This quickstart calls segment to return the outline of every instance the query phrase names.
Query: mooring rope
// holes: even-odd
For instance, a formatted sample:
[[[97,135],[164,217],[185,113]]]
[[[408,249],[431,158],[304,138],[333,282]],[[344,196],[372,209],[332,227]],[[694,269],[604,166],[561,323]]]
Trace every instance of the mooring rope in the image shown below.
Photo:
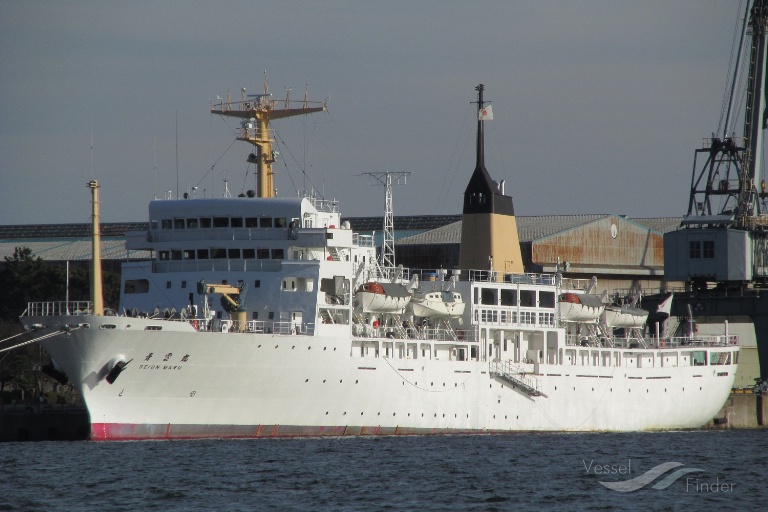
[[[0,349],[0,353],[6,352],[26,345],[30,344],[68,332],[81,328],[79,326],[71,328],[64,329],[46,334],[42,336],[8,347]],[[6,341],[15,337],[19,335],[17,334],[2,341]]]

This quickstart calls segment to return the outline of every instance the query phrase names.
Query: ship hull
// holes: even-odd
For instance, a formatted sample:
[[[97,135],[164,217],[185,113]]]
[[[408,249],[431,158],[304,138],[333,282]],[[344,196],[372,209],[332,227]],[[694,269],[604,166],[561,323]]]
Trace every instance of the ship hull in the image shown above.
[[[92,440],[113,440],[330,436],[494,433],[524,431],[626,431],[697,428],[715,416],[731,389],[736,365],[700,366],[672,366],[670,359],[680,361],[679,350],[633,350],[634,354],[646,354],[654,366],[634,362],[634,367],[610,366],[530,365],[530,372],[539,379],[542,396],[533,396],[491,373],[488,362],[421,358],[386,358],[357,347],[367,341],[345,335],[317,336],[197,332],[186,322],[161,322],[162,330],[144,330],[154,322],[143,318],[81,317],[23,318],[26,325],[41,323],[89,325],[41,342],[58,366],[81,391],[90,414]],[[110,385],[106,379],[117,360],[128,363]]]

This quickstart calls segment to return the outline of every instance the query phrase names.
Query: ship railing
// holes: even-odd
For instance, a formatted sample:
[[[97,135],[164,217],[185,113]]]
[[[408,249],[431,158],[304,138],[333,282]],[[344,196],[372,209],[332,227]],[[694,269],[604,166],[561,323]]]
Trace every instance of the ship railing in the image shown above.
[[[416,327],[412,326],[397,328],[390,326],[386,326],[375,328],[367,327],[360,332],[361,337],[376,338],[407,339],[429,341],[454,341],[473,343],[477,342],[477,338],[474,330],[450,330],[443,327]]]
[[[330,213],[339,213],[339,204],[338,200],[330,200],[314,198],[315,199],[311,199],[313,206],[319,211]]]
[[[662,348],[693,347],[702,346],[739,346],[739,340],[737,335],[700,335],[684,337],[672,337],[658,340],[657,347]]]
[[[455,280],[462,281],[495,283],[500,282],[514,284],[547,285],[553,286],[556,282],[556,276],[553,274],[547,274],[529,273],[521,274],[505,273],[497,271],[472,269],[468,270],[426,269],[412,269],[410,275],[418,275],[421,281],[446,281]]]
[[[20,316],[51,316],[74,315],[87,315],[92,313],[91,301],[47,301],[45,302],[29,302],[26,311]]]
[[[315,332],[315,323],[300,323],[289,321],[262,321],[250,320],[242,322],[237,320],[223,319],[215,319],[206,324],[201,320],[192,319],[188,321],[194,325],[197,323],[199,330],[227,333],[249,333],[283,335],[298,335],[313,336]]]
[[[152,271],[159,273],[184,272],[223,271],[268,271],[273,272],[281,270],[283,260],[251,259],[197,259],[191,260],[152,261]]]
[[[560,288],[564,290],[578,290],[585,291],[589,288],[592,283],[592,279],[561,278]]]
[[[622,337],[600,338],[589,336],[570,334],[565,334],[566,346],[577,346],[610,348],[612,343],[614,348],[627,349],[663,349],[693,347],[711,347],[738,346],[739,342],[737,335],[702,335],[683,337],[646,338],[631,336]]]

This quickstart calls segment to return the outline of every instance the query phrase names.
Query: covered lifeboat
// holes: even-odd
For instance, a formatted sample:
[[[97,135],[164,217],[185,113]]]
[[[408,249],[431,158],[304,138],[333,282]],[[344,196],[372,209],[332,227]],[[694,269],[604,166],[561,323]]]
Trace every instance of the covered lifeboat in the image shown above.
[[[357,304],[364,312],[383,313],[402,313],[410,301],[411,296],[407,289],[403,285],[395,283],[385,283],[372,281],[362,284],[355,293],[355,299]]]
[[[414,297],[410,304],[415,316],[431,318],[438,317],[461,317],[465,309],[465,303],[460,293],[455,291],[428,291]]]
[[[569,322],[592,323],[596,323],[599,319],[605,308],[600,296],[580,293],[566,292],[559,295],[558,304],[559,316],[561,320]]]

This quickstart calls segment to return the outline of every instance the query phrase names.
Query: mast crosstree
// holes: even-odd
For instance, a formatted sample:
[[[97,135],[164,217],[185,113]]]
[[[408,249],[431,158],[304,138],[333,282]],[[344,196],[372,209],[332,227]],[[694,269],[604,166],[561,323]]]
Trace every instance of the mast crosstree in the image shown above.
[[[270,198],[275,197],[275,190],[272,166],[275,160],[276,153],[272,150],[273,136],[269,123],[273,120],[326,111],[326,102],[308,101],[308,89],[305,89],[304,99],[298,101],[290,99],[290,89],[287,90],[285,99],[273,99],[269,91],[265,73],[264,94],[247,95],[245,87],[241,89],[241,100],[232,102],[228,93],[226,101],[211,105],[211,114],[242,119],[241,126],[237,139],[250,143],[256,147],[256,152],[248,155],[248,162],[256,164],[257,169],[256,196],[262,198]]]

